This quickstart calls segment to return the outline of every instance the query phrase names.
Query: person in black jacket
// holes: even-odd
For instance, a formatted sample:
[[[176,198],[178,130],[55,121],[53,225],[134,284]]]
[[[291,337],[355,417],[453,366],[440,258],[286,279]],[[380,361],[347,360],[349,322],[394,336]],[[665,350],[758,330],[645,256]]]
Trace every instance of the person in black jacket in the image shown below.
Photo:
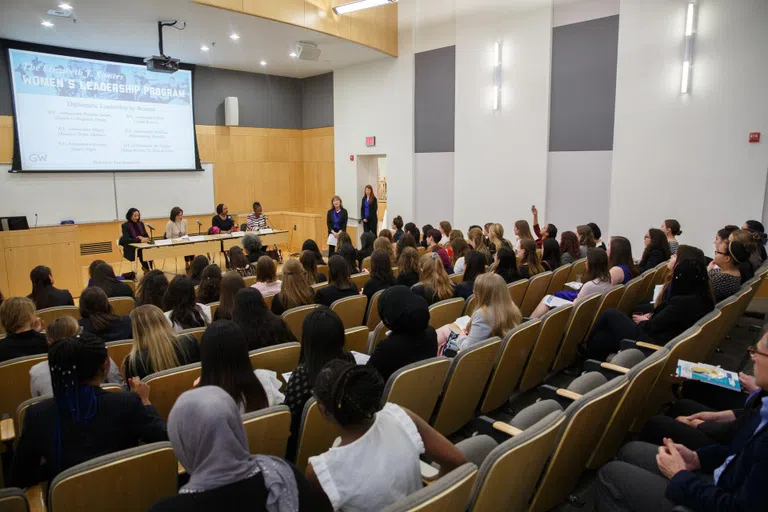
[[[27,297],[35,302],[37,309],[42,309],[59,306],[74,305],[74,301],[70,292],[67,290],[58,289],[54,287],[55,283],[50,268],[45,266],[36,266],[30,273],[30,279],[32,283],[32,293]]]
[[[318,265],[325,265],[326,263],[322,255],[316,242],[312,239],[308,239],[303,242],[302,248],[302,252],[308,250],[312,252],[315,256],[316,261]]]
[[[359,291],[355,283],[350,280],[350,275],[349,266],[344,258],[339,255],[333,255],[329,260],[329,285],[317,291],[315,299],[316,303],[329,307],[337,300],[347,297],[357,295]]]
[[[617,309],[609,309],[599,318],[586,345],[588,358],[603,361],[611,354],[618,351],[622,339],[648,342],[663,345],[692,326],[695,322],[715,308],[711,292],[708,273],[704,262],[696,259],[687,259],[677,263],[673,274],[670,297],[657,305],[653,312],[645,315],[634,315],[631,319]]]
[[[106,342],[122,340],[129,340],[133,338],[130,316],[121,317],[114,314],[106,294],[103,290],[97,287],[85,288],[79,299],[79,309],[81,317],[79,323],[84,332],[89,332],[96,335]]]
[[[328,234],[333,234],[337,240],[341,232],[346,232],[348,219],[348,215],[347,211],[343,206],[340,196],[334,195],[331,201],[331,208],[328,210],[326,218]],[[329,256],[333,255],[337,247],[338,243],[329,244]]]
[[[378,204],[377,199],[374,194],[373,189],[371,185],[366,185],[364,191],[364,195],[361,201],[360,218],[362,220],[364,233],[370,232],[374,234],[377,234],[378,212]]]
[[[254,233],[246,233],[243,238],[242,244],[247,254],[246,255],[249,263],[256,263],[261,256],[267,256],[266,250],[265,252],[259,236]]]
[[[645,249],[638,267],[641,273],[653,268],[661,263],[670,259],[671,253],[669,243],[664,232],[659,229],[651,228],[644,237]]]
[[[419,282],[419,256],[417,250],[413,247],[405,247],[399,254],[397,262],[398,266],[398,274],[396,284],[405,286],[410,288]],[[411,235],[407,233],[407,238],[412,239]],[[405,235],[401,240],[406,238]]]
[[[406,286],[395,286],[386,290],[381,296],[379,302],[379,313],[383,323],[391,332],[388,338],[380,342],[367,364],[375,368],[386,382],[393,373],[406,365],[437,356],[437,333],[429,324],[430,315],[426,300],[414,294]]]
[[[371,277],[364,286],[362,293],[368,297],[369,303],[377,292],[395,285],[396,283],[388,253],[382,250],[375,250],[371,257]]]
[[[136,243],[148,243],[150,239],[145,226],[141,219],[141,215],[139,210],[135,208],[130,208],[126,214],[126,222],[121,225],[122,233],[119,243],[123,248],[123,254],[124,258],[131,262],[135,261],[137,252],[142,267],[144,271],[148,271],[151,265],[143,260],[141,250],[138,250],[130,245]]]
[[[484,255],[477,251],[470,251],[465,257],[465,268],[462,282],[455,288],[454,296],[462,298],[466,300],[473,294],[473,290],[475,279],[480,275],[486,273],[485,264],[486,260]]]
[[[22,297],[9,297],[0,304],[0,323],[6,333],[5,337],[0,339],[0,362],[2,362],[19,357],[44,354],[48,352],[47,337],[41,332],[44,328],[42,321],[37,317],[34,304],[30,299]]]
[[[53,391],[53,397],[31,406],[26,414],[22,432],[16,448],[11,475],[12,486],[27,487],[43,481],[52,481],[57,474],[73,466],[103,455],[137,446],[141,440],[148,443],[167,440],[165,424],[149,401],[149,386],[138,379],[130,379],[131,392],[106,392],[99,387],[104,375],[109,370],[110,362],[104,341],[89,332],[55,342],[50,348],[49,361]]]
[[[361,236],[361,248],[357,252],[357,268],[362,270],[363,266],[363,260],[368,257],[371,256],[374,250],[373,246],[376,239],[375,233],[369,232],[364,232]]]
[[[108,298],[119,297],[134,297],[133,290],[125,282],[118,280],[115,276],[113,268],[108,263],[104,263],[97,266],[93,272],[92,287],[100,288],[105,292]]]
[[[217,215],[212,217],[212,228],[218,228],[220,234],[227,234],[237,230],[235,221],[228,213],[228,207],[224,204],[218,204],[216,210]]]

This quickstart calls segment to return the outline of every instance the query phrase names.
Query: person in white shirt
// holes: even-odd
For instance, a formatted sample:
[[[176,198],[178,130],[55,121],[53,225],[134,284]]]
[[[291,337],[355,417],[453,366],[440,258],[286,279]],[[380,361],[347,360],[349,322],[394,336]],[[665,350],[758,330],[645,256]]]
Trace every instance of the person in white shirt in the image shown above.
[[[170,283],[164,298],[165,314],[172,326],[174,332],[179,332],[183,330],[192,328],[205,327],[212,322],[211,310],[209,306],[202,304],[196,302],[195,290],[193,282],[187,276],[176,276]]]
[[[254,202],[252,206],[253,210],[254,211],[247,216],[247,231],[258,231],[262,229],[268,228],[267,217],[263,212],[263,208],[259,202]]]
[[[310,457],[306,472],[310,485],[327,496],[334,510],[349,512],[381,510],[422,488],[419,455],[424,454],[441,466],[440,476],[466,463],[466,459],[454,445],[415,414],[390,402],[380,409],[380,400],[385,384],[376,370],[369,366],[360,366],[341,360],[333,360],[318,373],[314,391],[321,413],[339,428],[341,443],[318,456]]]

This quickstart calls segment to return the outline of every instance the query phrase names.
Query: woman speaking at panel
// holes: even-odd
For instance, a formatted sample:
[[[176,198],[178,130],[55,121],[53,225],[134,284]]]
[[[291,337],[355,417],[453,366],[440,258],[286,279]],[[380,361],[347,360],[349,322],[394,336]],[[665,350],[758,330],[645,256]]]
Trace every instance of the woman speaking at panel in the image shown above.
[[[165,238],[170,240],[173,239],[177,239],[187,235],[188,221],[183,218],[183,211],[180,207],[176,206],[172,208],[170,215],[170,220],[167,222],[165,230]],[[196,255],[192,254],[184,257],[187,269]]]
[[[371,185],[366,185],[361,203],[360,218],[363,223],[363,232],[371,232],[377,235],[378,210],[377,199],[375,196]]]
[[[331,204],[332,206],[327,213],[327,227],[329,235],[333,235],[328,237],[329,251],[329,257],[334,254],[336,247],[338,244],[338,236],[342,231],[346,232],[348,217],[347,210],[343,208],[342,199],[337,195],[333,195]]]
[[[126,215],[126,222],[122,224],[122,235],[118,243],[123,247],[123,256],[129,261],[133,262],[136,258],[137,249],[129,244],[142,243],[148,243],[150,239],[143,222],[141,222],[141,215],[139,210],[135,208],[130,208]],[[138,256],[143,270],[147,272],[151,266],[142,259],[142,251],[138,249]]]
[[[234,231],[237,231],[235,221],[228,213],[228,207],[224,204],[218,204],[216,210],[217,214],[212,219],[212,226],[211,230],[213,231],[213,228],[218,228],[218,232],[214,232],[211,234],[228,234]]]

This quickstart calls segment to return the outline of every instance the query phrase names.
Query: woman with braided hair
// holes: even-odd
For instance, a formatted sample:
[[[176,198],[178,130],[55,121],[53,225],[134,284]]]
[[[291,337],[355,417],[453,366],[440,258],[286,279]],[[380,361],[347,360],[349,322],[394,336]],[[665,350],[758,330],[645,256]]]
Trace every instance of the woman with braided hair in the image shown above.
[[[335,510],[342,510],[346,512],[380,510],[422,488],[419,457],[423,453],[441,466],[440,476],[467,462],[461,452],[448,440],[415,414],[390,402],[380,407],[381,395],[384,389],[384,382],[375,369],[335,359],[323,367],[317,378],[314,392],[322,415],[337,426],[340,433],[341,443],[323,454],[310,458],[306,471],[311,486],[324,492]]]
[[[149,401],[149,386],[136,378],[130,380],[131,392],[106,392],[99,386],[111,366],[105,343],[92,333],[84,333],[57,341],[49,350],[49,362],[53,392],[53,397],[32,405],[27,412],[13,461],[12,486],[28,487],[43,481],[51,481],[59,473],[75,465],[103,455],[137,446],[140,440],[148,443],[168,440],[165,424]]]

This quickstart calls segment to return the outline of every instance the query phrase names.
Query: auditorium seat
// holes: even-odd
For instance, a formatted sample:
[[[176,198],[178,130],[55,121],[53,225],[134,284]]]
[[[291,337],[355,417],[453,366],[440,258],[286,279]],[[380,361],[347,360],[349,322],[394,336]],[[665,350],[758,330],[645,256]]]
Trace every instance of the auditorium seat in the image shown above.
[[[42,401],[52,397],[52,395],[44,395],[42,396],[34,397],[24,401],[16,408],[15,415],[15,424],[16,438],[15,440],[17,443],[23,429],[23,425],[26,414],[30,407]]]
[[[48,495],[48,512],[66,512],[78,510],[113,510],[117,508],[124,510],[146,510],[159,499],[177,495],[177,461],[170,442],[159,442],[108,454],[77,465],[58,474],[51,483]]]
[[[624,292],[624,285],[622,284],[612,286],[608,291],[603,293],[599,306],[592,323],[584,339],[588,338],[597,321],[606,310],[618,307],[618,305]]]
[[[76,306],[57,306],[54,307],[37,310],[36,314],[43,323],[44,327],[50,325],[57,319],[62,317],[69,316],[79,321],[81,318],[79,310]]]
[[[523,316],[525,317],[529,317],[544,297],[551,281],[552,276],[552,272],[547,271],[536,275],[529,279],[528,286],[524,297],[519,307]]]
[[[464,275],[463,273],[459,273],[457,274],[453,274],[449,275],[449,279],[452,283],[457,285],[463,282]]]
[[[645,279],[645,277],[641,275],[630,280],[625,286],[624,291],[617,307],[621,311],[627,315],[631,315],[635,310],[635,308],[639,302]]]
[[[446,436],[453,434],[472,420],[486,385],[494,363],[501,347],[501,339],[494,337],[465,350],[461,350],[451,362],[432,424],[437,431]]]
[[[643,284],[638,294],[637,304],[639,304],[653,300],[650,296],[652,292],[652,285],[655,275],[657,271],[656,268],[652,268],[640,275],[643,277]]]
[[[324,274],[327,278],[329,275],[329,270],[328,265],[317,265],[317,272],[320,273]]]
[[[19,488],[11,487],[9,488],[0,489],[0,509],[4,512],[25,512],[29,511],[29,505],[24,490]]]
[[[529,279],[522,279],[507,285],[511,298],[514,304],[520,308],[527,290],[529,283]]]
[[[430,318],[429,325],[436,329],[438,329],[443,326],[454,322],[457,318],[461,317],[465,304],[465,300],[461,298],[453,298],[437,302],[430,306],[429,309]]]
[[[561,291],[565,288],[565,284],[570,273],[571,265],[564,265],[559,267],[553,272],[551,280],[545,294],[553,294],[556,292]]]
[[[197,340],[201,344],[203,335],[207,327],[199,327],[195,328],[186,329],[178,333],[179,336],[184,335],[189,335],[194,336]]]
[[[388,380],[382,395],[381,403],[382,407],[388,402],[394,403],[409,410],[429,423],[442,389],[451,361],[445,357],[437,357],[410,364],[393,373]]]
[[[253,350],[249,352],[249,359],[254,370],[260,369],[273,371],[277,373],[279,380],[285,382],[282,375],[285,373],[294,371],[298,365],[301,351],[301,344],[298,342],[289,342]]]
[[[563,370],[575,362],[577,358],[579,346],[584,342],[587,333],[594,319],[602,297],[600,293],[595,293],[578,302],[573,308],[567,327],[552,367],[552,372],[558,372]]]
[[[386,290],[379,290],[372,296],[368,304],[367,313],[367,317],[366,324],[369,330],[374,330],[380,321],[381,321],[378,309],[378,304],[382,293]]]
[[[363,354],[367,353],[366,352],[370,330],[365,326],[359,326],[345,329],[344,345],[344,349],[348,351],[355,351]]]
[[[426,252],[426,248],[422,247],[423,246],[418,246],[417,249],[418,255],[421,256],[425,254]]]
[[[145,377],[141,380],[150,386],[150,400],[157,410],[158,414],[166,421],[171,410],[175,402],[182,393],[193,388],[193,383],[201,374],[201,363],[190,364],[157,372]]]
[[[285,405],[277,405],[242,415],[242,419],[250,453],[256,455],[269,455],[284,458],[286,453],[287,442],[290,435],[290,428],[291,418],[290,409]]]
[[[477,306],[477,297],[473,294],[467,298],[464,309],[463,315],[471,317],[475,310]]]
[[[339,299],[333,302],[330,309],[336,313],[340,318],[344,327],[348,329],[353,327],[362,326],[368,303],[368,297],[365,295],[356,295]]]
[[[573,305],[563,305],[550,311],[541,318],[541,328],[520,382],[519,390],[526,391],[540,384],[544,381],[555,358],[573,308]]]
[[[113,310],[113,313],[118,316],[125,316],[129,315],[134,308],[135,304],[135,300],[131,297],[114,297],[108,299],[109,302]]]
[[[249,287],[253,286],[256,282],[257,279],[256,276],[246,276],[242,278],[244,279],[245,287]]]
[[[133,345],[133,340],[130,339],[126,340],[120,340],[106,343],[106,346],[110,359],[117,365],[124,377],[123,363],[125,359],[131,352]]]
[[[263,296],[266,308],[267,309],[271,311],[272,302],[275,295],[276,294],[273,294],[269,295]]]
[[[350,277],[350,281],[354,283],[357,286],[358,290],[362,290],[367,282],[370,280],[370,273],[364,273],[360,273],[354,274]]]
[[[361,270],[366,270],[370,273],[371,267],[371,257],[369,256],[365,257],[362,261]]]
[[[329,286],[328,280],[324,282],[320,283],[316,283],[312,285],[311,286],[311,287],[315,293],[321,289],[325,288],[325,287]]]
[[[0,363],[0,390],[0,418],[8,418],[2,420],[0,430],[8,435],[14,433],[13,418],[19,405],[31,397],[29,372],[32,366],[47,360],[47,354],[16,358]]]
[[[580,275],[583,281],[583,279],[586,273],[586,258],[582,258],[573,262],[569,273],[566,282],[575,282]]]
[[[407,512],[411,511],[428,512],[465,512],[465,507],[477,475],[477,466],[471,463],[465,463],[427,486],[399,501],[383,509],[382,512]]]
[[[316,304],[311,304],[290,309],[283,312],[281,316],[288,326],[291,331],[300,343],[302,339],[303,327],[303,322],[306,316],[320,306]]]
[[[380,342],[388,337],[387,334],[389,330],[381,321],[376,327],[369,337],[368,344],[365,352],[370,355],[373,354],[376,348]]]
[[[327,451],[333,445],[334,441],[339,435],[338,429],[334,423],[323,417],[315,398],[308,399],[303,410],[299,431],[299,436],[297,445],[296,466],[303,474],[305,472],[308,462],[309,457],[317,456]]]
[[[207,304],[207,305],[210,309],[210,313],[212,321],[215,318],[215,314],[221,302],[217,301]]]

